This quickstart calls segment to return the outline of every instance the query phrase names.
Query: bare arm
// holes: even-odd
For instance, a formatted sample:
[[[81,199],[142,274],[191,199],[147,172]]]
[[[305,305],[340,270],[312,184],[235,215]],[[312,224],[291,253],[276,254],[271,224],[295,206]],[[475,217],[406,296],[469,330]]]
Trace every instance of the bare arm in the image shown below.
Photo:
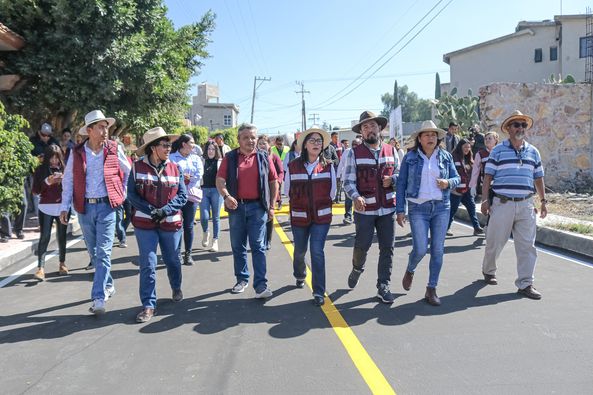
[[[534,184],[541,203],[540,212],[540,218],[544,219],[547,215],[547,210],[545,196],[545,188],[543,176],[534,180]]]
[[[492,180],[492,175],[486,174],[484,177],[482,188],[482,197],[481,210],[482,214],[487,215],[489,214],[490,210],[489,193],[490,187]]]
[[[224,204],[227,209],[231,210],[235,210],[238,205],[237,201],[234,197],[230,195],[226,186],[226,180],[221,177],[216,177],[216,186],[219,193],[223,198]]]

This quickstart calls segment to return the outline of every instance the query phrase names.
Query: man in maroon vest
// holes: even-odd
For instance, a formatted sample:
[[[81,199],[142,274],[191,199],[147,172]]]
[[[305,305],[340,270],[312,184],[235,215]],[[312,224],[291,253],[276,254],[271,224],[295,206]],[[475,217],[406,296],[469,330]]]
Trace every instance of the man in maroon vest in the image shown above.
[[[116,142],[109,140],[109,129],[116,121],[112,118],[106,118],[99,109],[85,115],[85,125],[80,131],[89,138],[74,148],[69,157],[64,174],[60,219],[63,224],[68,224],[71,205],[76,210],[90,257],[95,270],[91,298],[93,303],[89,310],[93,314],[105,313],[105,301],[116,292],[110,272],[111,266],[111,256],[116,220],[116,208],[122,204],[125,198],[125,187],[130,169],[129,163],[125,155]]]
[[[364,270],[367,254],[373,240],[374,230],[376,230],[380,253],[378,262],[377,297],[381,302],[389,304],[394,302],[394,297],[390,291],[389,286],[392,267],[393,251],[395,236],[394,224],[395,204],[395,194],[394,187],[396,183],[399,166],[399,158],[392,145],[381,143],[380,132],[387,124],[387,119],[368,111],[361,113],[359,123],[351,128],[356,133],[362,133],[364,143],[352,149],[344,159],[345,163],[343,184],[345,193],[352,199],[355,208],[354,219],[356,229],[355,240],[352,262],[353,268],[348,279],[348,284],[351,289],[357,285],[360,276]]]

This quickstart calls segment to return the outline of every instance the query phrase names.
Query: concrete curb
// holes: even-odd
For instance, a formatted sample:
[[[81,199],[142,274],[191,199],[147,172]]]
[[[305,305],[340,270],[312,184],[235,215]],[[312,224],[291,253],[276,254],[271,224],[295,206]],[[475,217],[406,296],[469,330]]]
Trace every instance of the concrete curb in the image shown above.
[[[576,253],[593,259],[593,238],[574,233],[567,232],[549,227],[538,225],[537,227],[536,242],[540,243],[547,246],[564,250],[568,252]],[[465,207],[459,207],[459,208],[454,218],[467,222],[471,222],[469,216]],[[479,222],[483,225],[486,223],[486,217],[479,212],[477,213]]]
[[[15,247],[0,253],[0,271],[22,260],[37,256],[36,255],[37,249],[39,242],[39,238],[31,240],[22,241],[15,246]],[[68,226],[68,230],[67,234],[71,235],[80,230],[80,226],[78,222],[78,218],[72,218]],[[48,251],[50,251],[58,248],[56,236],[56,230],[53,226],[49,245],[48,246]]]

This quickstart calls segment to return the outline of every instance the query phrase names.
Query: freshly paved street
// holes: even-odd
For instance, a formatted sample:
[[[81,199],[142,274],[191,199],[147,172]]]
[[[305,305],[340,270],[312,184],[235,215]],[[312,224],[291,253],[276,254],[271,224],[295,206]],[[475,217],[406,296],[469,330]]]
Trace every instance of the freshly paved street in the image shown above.
[[[234,281],[227,220],[223,220],[219,253],[211,253],[200,249],[201,231],[197,224],[193,267],[183,267],[183,301],[174,305],[163,265],[158,269],[158,314],[147,324],[135,324],[135,317],[139,310],[137,248],[131,231],[127,249],[114,248],[112,263],[117,293],[107,304],[107,314],[97,317],[88,314],[92,273],[84,270],[89,258],[81,240],[68,250],[67,262],[72,271],[68,277],[57,277],[57,258],[47,261],[48,280],[40,284],[32,278],[32,270],[0,289],[0,392],[5,394],[160,393],[243,394],[313,393],[488,394],[546,393],[590,394],[593,387],[593,312],[593,266],[540,251],[535,284],[544,296],[539,302],[517,296],[514,284],[516,270],[513,243],[508,243],[500,259],[499,286],[486,286],[480,278],[484,239],[471,236],[471,228],[458,224],[453,225],[454,236],[447,239],[445,261],[438,290],[443,305],[435,308],[423,302],[427,274],[427,256],[419,266],[411,292],[403,291],[401,281],[412,239],[403,237],[410,229],[398,227],[391,289],[397,296],[393,306],[380,304],[375,297],[377,245],[372,246],[366,271],[354,291],[348,289],[346,280],[350,270],[354,226],[342,225],[342,214],[336,214],[326,245],[327,289],[330,300],[322,310],[312,304],[310,288],[296,289],[292,275],[291,246],[284,237],[292,238],[286,210],[277,215],[279,221],[268,256],[268,278],[275,295],[266,302],[255,300],[253,288],[238,296],[228,293]],[[0,272],[0,282],[36,260],[29,258]]]

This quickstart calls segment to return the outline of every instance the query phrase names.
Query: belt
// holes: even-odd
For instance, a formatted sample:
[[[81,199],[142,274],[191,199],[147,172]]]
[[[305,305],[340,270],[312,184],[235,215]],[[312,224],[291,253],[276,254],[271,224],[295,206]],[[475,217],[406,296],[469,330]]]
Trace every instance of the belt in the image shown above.
[[[518,202],[530,199],[531,198],[535,195],[533,194],[531,194],[527,196],[523,197],[509,197],[495,193],[493,193],[495,197],[498,197],[501,201],[501,203],[505,203],[508,201]]]
[[[240,203],[246,204],[247,203],[258,202],[261,200],[259,199],[237,199],[237,202]]]
[[[109,198],[107,197],[102,197],[98,198],[85,198],[85,202],[90,204],[107,203],[109,202]]]

